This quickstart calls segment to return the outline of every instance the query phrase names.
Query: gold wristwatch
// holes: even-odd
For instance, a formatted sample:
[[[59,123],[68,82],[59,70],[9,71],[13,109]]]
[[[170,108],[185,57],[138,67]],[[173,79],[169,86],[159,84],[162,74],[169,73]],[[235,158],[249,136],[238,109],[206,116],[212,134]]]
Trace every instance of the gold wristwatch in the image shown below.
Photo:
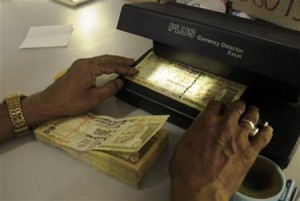
[[[20,136],[29,132],[29,129],[26,123],[23,112],[22,113],[21,102],[21,98],[27,97],[26,96],[19,93],[17,94],[11,95],[4,98],[3,102],[5,102],[7,106],[14,131],[17,136]]]

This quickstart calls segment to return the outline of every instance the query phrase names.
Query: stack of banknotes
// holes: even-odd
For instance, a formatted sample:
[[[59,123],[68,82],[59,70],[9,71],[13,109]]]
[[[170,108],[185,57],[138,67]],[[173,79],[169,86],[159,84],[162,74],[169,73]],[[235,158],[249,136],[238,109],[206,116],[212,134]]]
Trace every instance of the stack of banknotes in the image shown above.
[[[56,147],[62,150],[71,156],[94,168],[95,169],[110,175],[132,185],[139,186],[147,173],[167,148],[168,142],[168,136],[166,131],[162,128],[168,118],[168,115],[154,115],[130,117],[119,119],[106,116],[99,116],[92,114],[85,114],[80,116],[55,119],[47,122],[43,125],[35,129],[34,133],[37,140]]]

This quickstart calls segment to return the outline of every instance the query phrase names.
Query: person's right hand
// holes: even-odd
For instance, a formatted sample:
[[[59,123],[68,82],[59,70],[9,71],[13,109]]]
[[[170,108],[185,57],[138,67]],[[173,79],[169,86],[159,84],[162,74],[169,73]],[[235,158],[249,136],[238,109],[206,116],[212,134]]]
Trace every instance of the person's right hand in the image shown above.
[[[260,151],[268,144],[272,136],[272,128],[269,126],[262,128],[253,139],[249,138],[251,127],[247,122],[241,120],[241,118],[247,119],[257,125],[259,118],[259,112],[257,107],[251,106],[247,107],[243,101],[237,101],[231,104],[226,108],[222,103],[215,101],[211,101],[207,106],[203,112],[197,117],[180,140],[177,146],[170,164],[170,171],[172,183],[172,200],[175,201],[226,201],[238,189]]]

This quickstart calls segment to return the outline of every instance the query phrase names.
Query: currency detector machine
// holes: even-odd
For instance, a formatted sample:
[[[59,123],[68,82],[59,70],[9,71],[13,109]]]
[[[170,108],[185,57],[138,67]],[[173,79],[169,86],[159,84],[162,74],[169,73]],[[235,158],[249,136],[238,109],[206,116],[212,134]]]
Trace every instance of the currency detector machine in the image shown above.
[[[250,104],[257,106],[260,110],[260,118],[267,121],[274,129],[272,141],[261,153],[274,161],[282,168],[287,167],[298,145],[300,129],[300,105],[299,101],[300,81],[300,33],[259,21],[244,19],[225,14],[175,3],[160,4],[148,2],[144,3],[125,4],[122,9],[117,28],[121,30],[153,40],[153,48],[140,57],[136,62],[135,66],[148,67],[149,76],[157,78],[145,84],[143,80],[133,80],[128,77],[122,77],[125,84],[123,89],[117,94],[118,98],[153,114],[171,114],[169,121],[186,129],[201,110],[197,107],[197,103],[190,102],[185,96],[188,91],[192,94],[197,92],[197,87],[191,91],[191,86],[195,84],[199,77],[214,80],[221,78],[219,84],[226,83],[227,89],[215,94],[215,98],[227,102],[239,98]],[[153,63],[160,63],[164,64],[161,70],[153,73]],[[205,91],[214,95],[213,89],[203,89],[199,87],[198,92]],[[235,86],[235,94],[232,94],[231,83]],[[182,94],[175,93],[177,89],[182,90]],[[175,71],[170,65],[176,66]],[[181,78],[186,75],[186,79]]]

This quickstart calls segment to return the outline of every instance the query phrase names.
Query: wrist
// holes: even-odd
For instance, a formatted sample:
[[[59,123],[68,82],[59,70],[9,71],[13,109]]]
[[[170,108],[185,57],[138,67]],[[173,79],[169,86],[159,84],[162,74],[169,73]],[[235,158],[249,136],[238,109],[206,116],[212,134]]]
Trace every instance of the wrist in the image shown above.
[[[189,201],[200,201],[204,200],[217,201],[228,201],[229,197],[228,193],[224,187],[220,182],[216,181],[211,181],[207,183],[201,183],[201,180],[200,182],[195,179],[191,178],[191,179],[187,181],[183,181],[186,179],[173,179],[172,182],[172,201],[180,201],[184,200]]]
[[[22,94],[19,93],[11,95],[5,97],[3,101],[7,107],[8,114],[11,121],[12,127],[15,134],[15,135],[20,136],[25,134],[29,132],[29,128],[24,117],[21,104],[21,100],[25,97],[27,97]]]
[[[34,127],[48,120],[59,116],[59,114],[56,110],[55,103],[53,103],[48,99],[46,94],[44,92],[40,92],[40,93],[35,94],[23,99],[22,104],[21,102],[22,105],[24,116],[29,127]]]

